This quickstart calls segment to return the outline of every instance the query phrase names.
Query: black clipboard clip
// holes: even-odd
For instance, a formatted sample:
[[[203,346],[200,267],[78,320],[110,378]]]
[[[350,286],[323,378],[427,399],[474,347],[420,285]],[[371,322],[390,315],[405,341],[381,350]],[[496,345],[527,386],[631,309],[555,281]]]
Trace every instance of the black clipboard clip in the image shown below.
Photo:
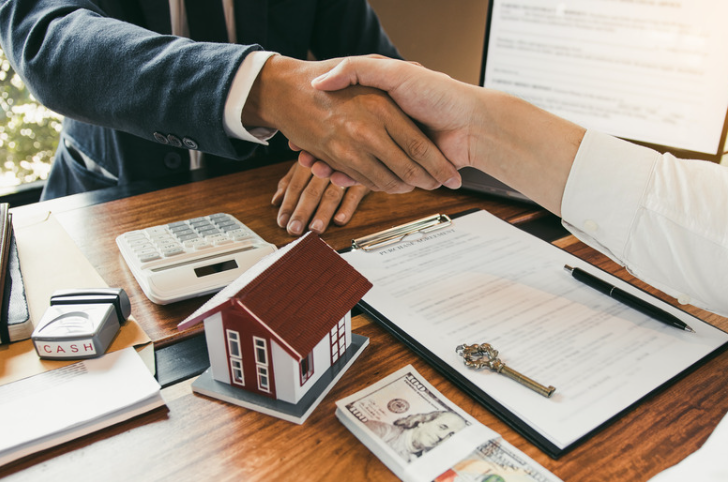
[[[453,224],[449,216],[442,214],[436,214],[431,216],[398,226],[370,235],[352,240],[351,250],[358,250],[369,251],[400,242],[410,235],[417,234],[425,234],[445,228]]]

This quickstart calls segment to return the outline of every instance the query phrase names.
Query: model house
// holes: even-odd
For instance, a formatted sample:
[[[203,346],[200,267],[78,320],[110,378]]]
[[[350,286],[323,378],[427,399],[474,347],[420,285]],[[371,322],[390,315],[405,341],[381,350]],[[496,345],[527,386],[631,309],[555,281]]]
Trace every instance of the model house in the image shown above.
[[[349,366],[367,343],[352,336],[350,311],[371,287],[371,283],[345,261],[316,235],[311,233],[263,259],[178,326],[182,330],[203,321],[211,368],[193,384],[194,391],[298,422],[298,415],[283,416],[279,411],[310,413],[309,402],[318,402]],[[300,403],[307,406],[296,408]]]

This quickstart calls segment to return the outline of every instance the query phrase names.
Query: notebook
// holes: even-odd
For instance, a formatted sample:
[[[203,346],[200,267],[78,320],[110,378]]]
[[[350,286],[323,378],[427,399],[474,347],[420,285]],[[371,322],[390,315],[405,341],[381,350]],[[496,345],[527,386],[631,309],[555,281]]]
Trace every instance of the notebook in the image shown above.
[[[490,0],[487,20],[480,85],[510,93],[587,128],[594,129],[664,152],[670,152],[679,157],[719,162],[724,154],[728,127],[728,30],[724,27],[728,14],[728,2],[714,2],[710,0],[672,0],[668,2],[631,2],[604,0]],[[484,173],[468,168],[462,171],[464,188],[521,200],[523,196]]]

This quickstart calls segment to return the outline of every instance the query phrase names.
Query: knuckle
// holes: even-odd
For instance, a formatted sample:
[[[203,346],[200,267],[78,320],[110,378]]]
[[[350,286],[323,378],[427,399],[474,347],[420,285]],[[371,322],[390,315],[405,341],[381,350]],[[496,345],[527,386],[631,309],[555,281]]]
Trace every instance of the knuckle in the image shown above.
[[[319,183],[310,183],[308,187],[302,192],[301,197],[305,200],[312,200],[317,201],[323,196],[324,192]]]
[[[415,138],[408,141],[406,147],[406,151],[409,157],[414,160],[421,160],[427,158],[431,150],[431,147],[429,142],[422,138]]]
[[[415,166],[408,166],[406,170],[401,174],[401,178],[404,184],[410,188],[409,191],[415,187],[427,190],[433,190],[440,187],[440,183],[428,175],[424,175],[422,171]]]
[[[407,192],[411,190],[411,186],[402,182],[397,179],[393,178],[388,180],[381,185],[382,190],[388,193],[402,193]]]
[[[329,186],[324,193],[323,198],[325,201],[334,202],[338,202],[341,200],[344,190],[333,185],[329,185]]]

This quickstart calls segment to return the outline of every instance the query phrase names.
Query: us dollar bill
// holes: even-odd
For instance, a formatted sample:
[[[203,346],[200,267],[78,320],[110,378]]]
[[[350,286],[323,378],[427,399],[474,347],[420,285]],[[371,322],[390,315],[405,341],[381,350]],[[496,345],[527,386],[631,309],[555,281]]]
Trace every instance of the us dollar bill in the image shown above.
[[[463,481],[514,482],[527,481],[551,482],[559,480],[534,461],[506,442],[497,434],[460,409],[433,387],[410,365],[363,390],[337,402],[337,418],[399,477],[405,480],[448,482]]]
[[[547,482],[558,481],[559,479],[503,439],[495,439],[489,441],[478,448],[472,453],[435,478],[433,482]]]

